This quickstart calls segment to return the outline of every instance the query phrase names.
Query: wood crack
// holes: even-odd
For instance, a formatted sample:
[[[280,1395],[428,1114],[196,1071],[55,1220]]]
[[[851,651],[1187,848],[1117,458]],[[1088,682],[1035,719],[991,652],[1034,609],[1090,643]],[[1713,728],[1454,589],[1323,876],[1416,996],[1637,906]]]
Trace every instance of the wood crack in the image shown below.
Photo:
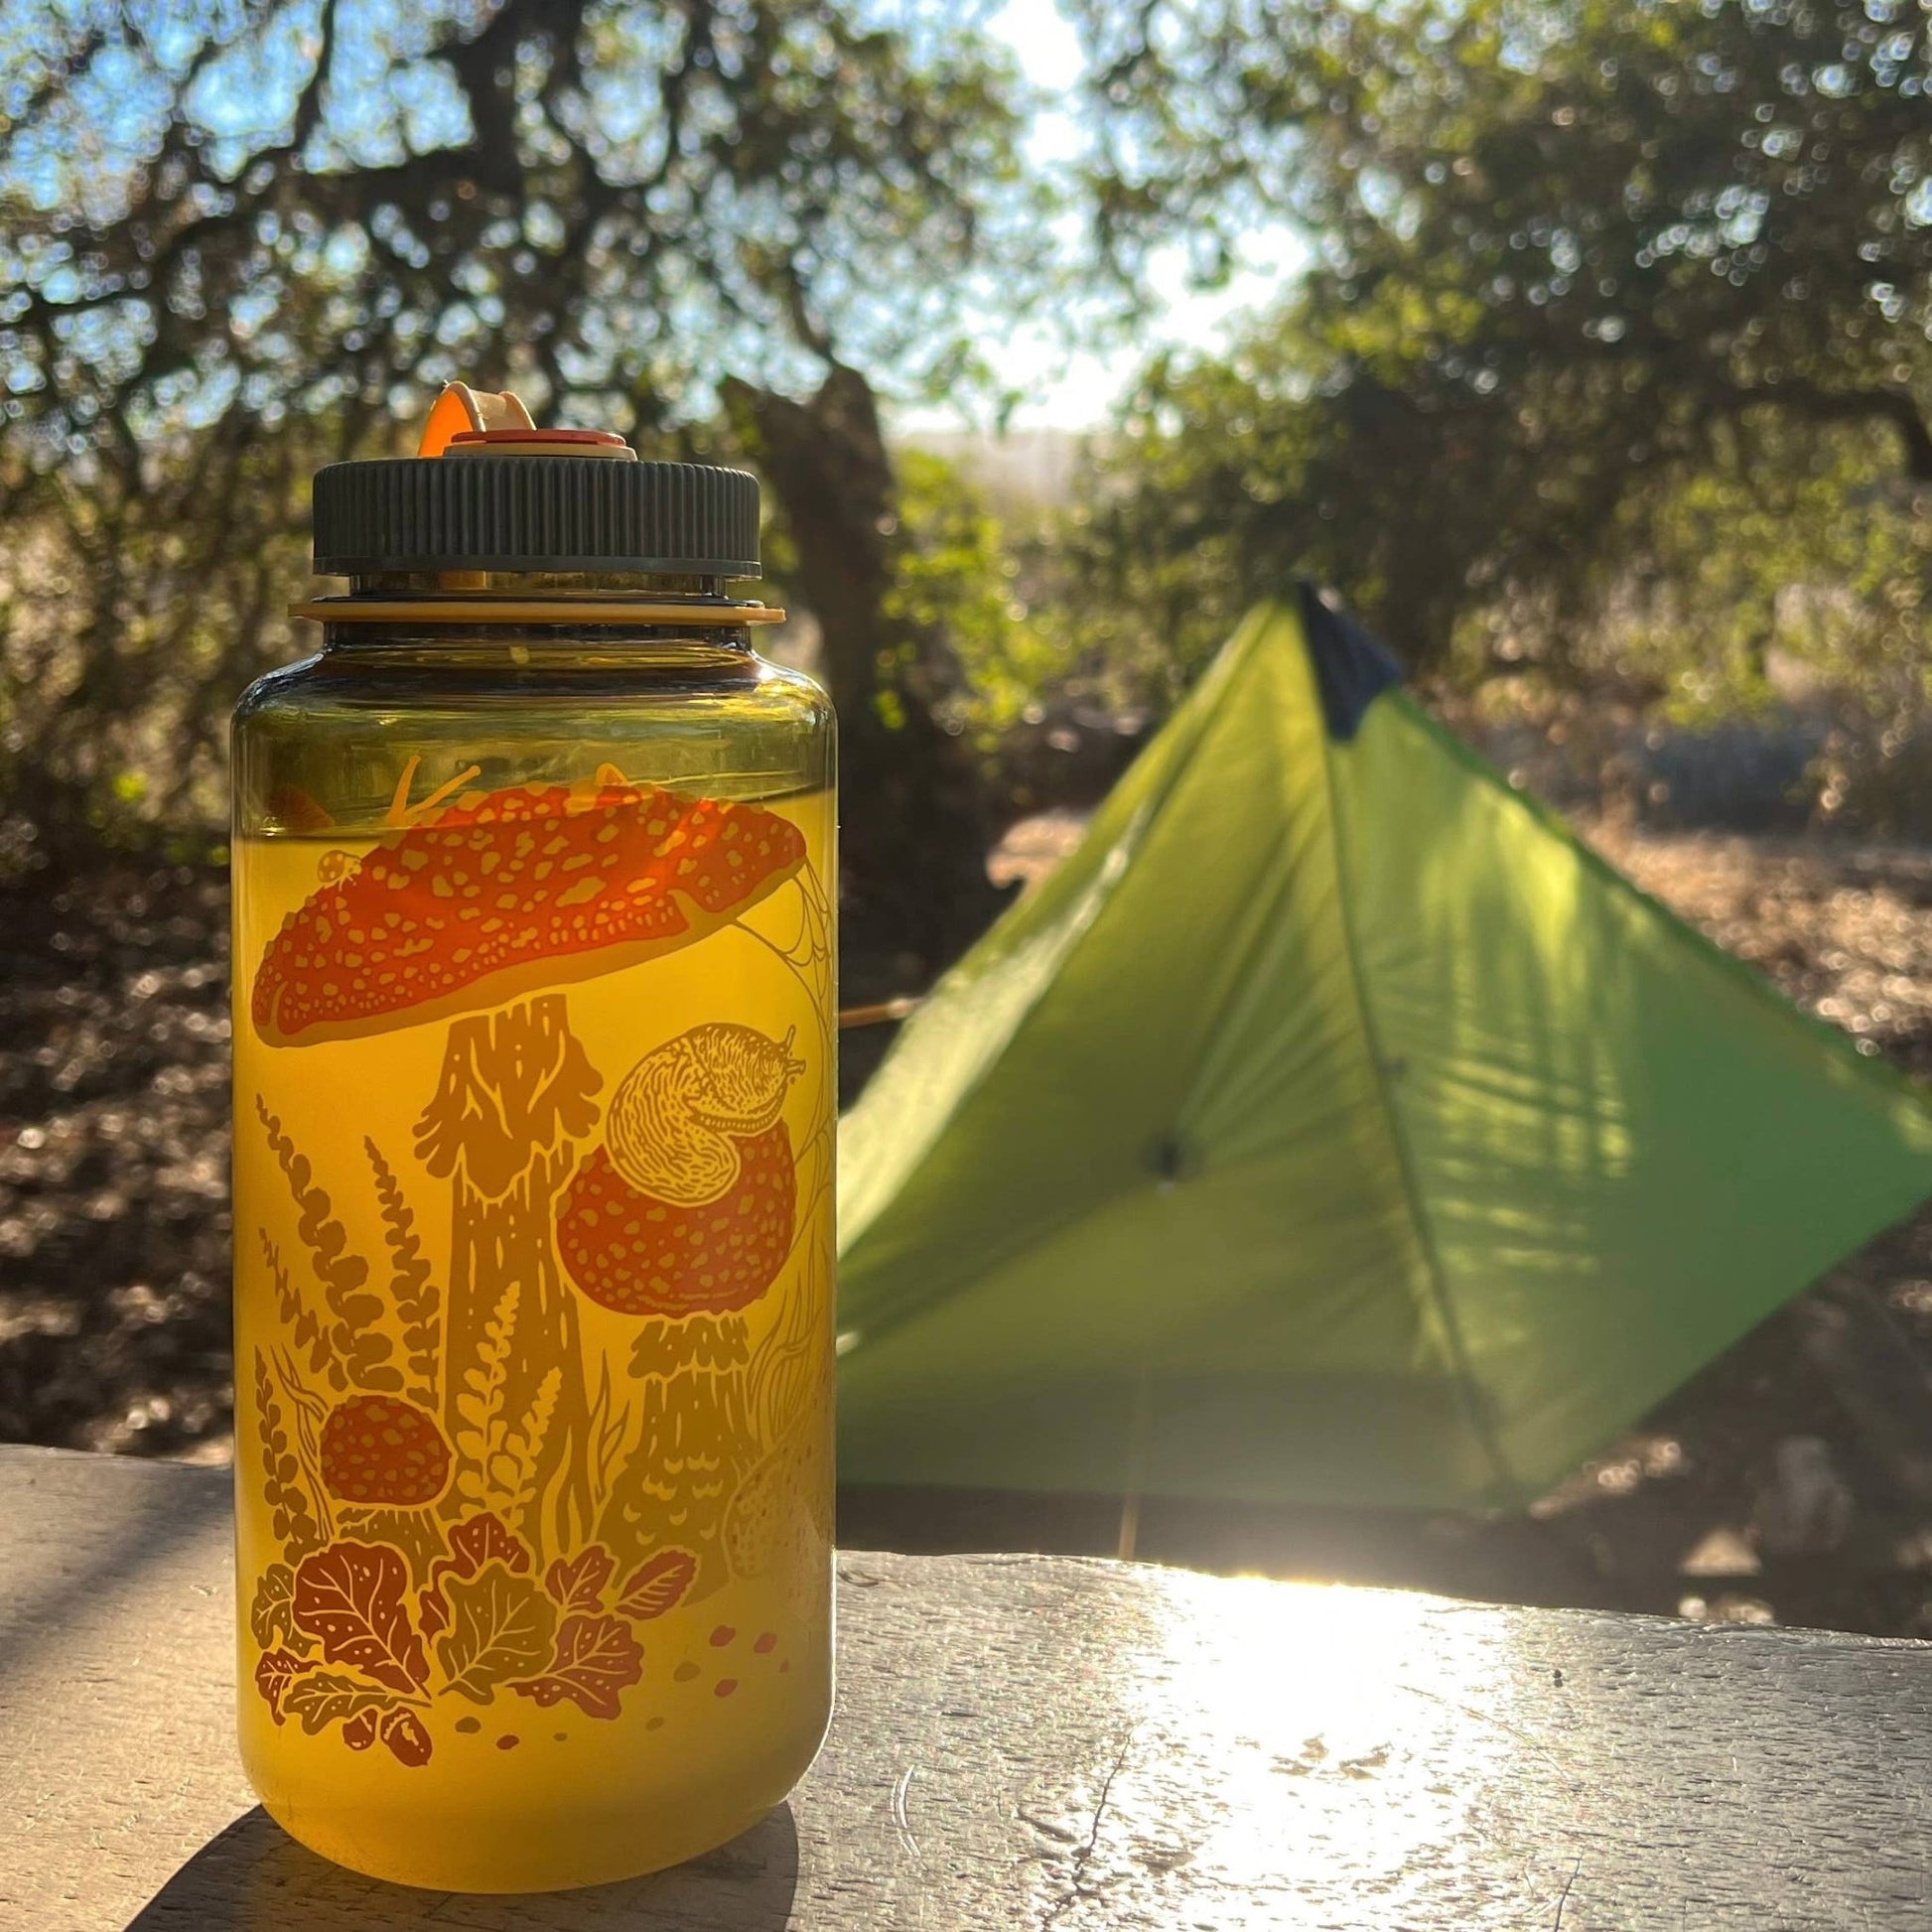
[[[1050,1905],[1040,1921],[1042,1928],[1053,1926],[1076,1904],[1098,1894],[1099,1888],[1086,1883],[1086,1869],[1094,1855],[1113,1786],[1125,1762],[1137,1733],[1130,1729],[1123,1738],[1115,1757],[1101,1784],[1085,1841],[1074,1849],[1069,1886],[1065,1894]]]

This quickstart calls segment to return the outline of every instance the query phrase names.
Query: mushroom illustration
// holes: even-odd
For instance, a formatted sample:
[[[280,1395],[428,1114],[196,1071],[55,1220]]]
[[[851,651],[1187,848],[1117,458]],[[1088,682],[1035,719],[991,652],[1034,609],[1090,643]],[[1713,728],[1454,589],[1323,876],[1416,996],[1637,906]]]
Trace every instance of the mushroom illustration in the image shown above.
[[[599,1532],[615,1549],[640,1553],[667,1543],[694,1550],[700,1565],[698,1594],[724,1580],[718,1536],[746,1455],[748,1335],[741,1312],[772,1287],[791,1249],[796,1219],[796,1173],[789,1131],[780,1116],[790,1086],[806,1068],[792,1053],[793,1035],[777,1041],[743,1024],[716,1023],[689,1029],[650,1051],[625,1075],[607,1111],[604,1145],[591,1154],[562,1194],[557,1241],[566,1272],[587,1298],[616,1312],[646,1317],[632,1356],[642,1411],[639,1447],[615,1482]]]
[[[330,1413],[321,1432],[319,1460],[323,1482],[337,1499],[353,1504],[420,1509],[441,1497],[450,1476],[451,1450],[435,1418],[416,1404],[394,1396],[359,1394],[338,1404]]]
[[[791,1245],[796,1207],[795,1170],[789,1134],[779,1117],[789,1085],[805,1068],[791,1053],[792,1035],[779,1043],[742,1025],[719,1023],[692,1028],[644,1056],[621,1082],[607,1113],[606,1140],[575,1174],[563,1198],[557,1233],[566,1271],[586,1296],[607,1309],[632,1315],[724,1314],[745,1308],[770,1288]]]
[[[553,1200],[574,1163],[573,1143],[593,1130],[600,1079],[571,1031],[560,986],[642,962],[698,941],[768,897],[805,864],[803,834],[763,808],[625,783],[607,767],[592,783],[468,792],[440,810],[408,813],[366,853],[338,869],[287,918],[264,950],[249,1002],[254,1029],[272,1046],[303,1047],[446,1020],[450,1023],[437,1089],[416,1126],[417,1149],[431,1175],[452,1181],[452,1232],[441,1418],[421,1417],[455,1452],[437,1490],[442,1515],[495,1505],[528,1510],[527,1533],[565,1549],[591,1528],[588,1402],[577,1306],[557,1271]],[[435,1460],[428,1434],[396,1405],[370,1437],[369,1417],[333,1414],[344,1480],[395,1504],[425,1488]],[[400,1433],[423,1453],[407,1470],[385,1432]]]
[[[806,857],[799,829],[759,807],[602,780],[582,786],[521,787],[464,796],[430,818],[390,831],[354,864],[289,914],[266,948],[251,994],[251,1023],[269,1045],[303,1046],[451,1018],[641,962],[692,943],[743,914],[798,872]]]

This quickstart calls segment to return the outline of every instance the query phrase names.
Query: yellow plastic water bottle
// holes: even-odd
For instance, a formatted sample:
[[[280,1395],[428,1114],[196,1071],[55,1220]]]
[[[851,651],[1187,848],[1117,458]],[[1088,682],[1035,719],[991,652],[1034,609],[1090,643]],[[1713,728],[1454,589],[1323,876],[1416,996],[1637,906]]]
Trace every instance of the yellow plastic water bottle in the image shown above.
[[[753,627],[782,615],[730,594],[759,570],[758,484],[742,472],[641,461],[615,435],[535,430],[517,403],[456,387],[437,404],[417,460],[334,465],[315,479],[315,566],[351,587],[299,609],[324,626],[320,653],[253,686],[234,722],[234,948],[237,1503],[241,1752],[263,1805],[298,1840],[339,1863],[386,1879],[452,1890],[526,1891],[607,1881],[672,1863],[731,1839],[784,1797],[820,1744],[831,1705],[832,1293],[835,1091],[833,717],[816,685],[756,655]]]

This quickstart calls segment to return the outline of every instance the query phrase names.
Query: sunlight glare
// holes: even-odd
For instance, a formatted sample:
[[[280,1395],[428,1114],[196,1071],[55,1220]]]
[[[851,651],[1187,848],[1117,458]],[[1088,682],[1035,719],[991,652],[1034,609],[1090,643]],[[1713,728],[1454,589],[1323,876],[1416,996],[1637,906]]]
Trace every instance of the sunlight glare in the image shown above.
[[[1122,1772],[1151,1762],[1177,1770],[1194,1751],[1211,1750],[1219,1761],[1204,1837],[1194,1845],[1190,1867],[1232,1885],[1258,1885],[1298,1867],[1343,1868],[1393,1906],[1466,1841],[1474,1814],[1489,1804],[1518,1739],[1509,1723],[1512,1694],[1505,1655],[1486,1635],[1482,1611],[1471,1611],[1466,1635],[1435,1599],[1401,1593],[1174,1575],[1165,1586],[1172,1612],[1169,1667],[1150,1669],[1139,1682],[1136,1741]],[[1210,1591],[1214,1613],[1200,1614]]]

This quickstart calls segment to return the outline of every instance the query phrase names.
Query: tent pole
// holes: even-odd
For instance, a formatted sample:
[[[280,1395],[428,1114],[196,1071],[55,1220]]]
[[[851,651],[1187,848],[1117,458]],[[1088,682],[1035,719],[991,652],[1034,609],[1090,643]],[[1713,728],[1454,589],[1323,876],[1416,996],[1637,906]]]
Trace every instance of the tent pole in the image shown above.
[[[1147,1439],[1149,1431],[1151,1400],[1151,1371],[1144,1366],[1138,1378],[1129,1446],[1128,1479],[1124,1487],[1117,1545],[1117,1560],[1134,1561],[1137,1545],[1142,1487],[1145,1479]]]

